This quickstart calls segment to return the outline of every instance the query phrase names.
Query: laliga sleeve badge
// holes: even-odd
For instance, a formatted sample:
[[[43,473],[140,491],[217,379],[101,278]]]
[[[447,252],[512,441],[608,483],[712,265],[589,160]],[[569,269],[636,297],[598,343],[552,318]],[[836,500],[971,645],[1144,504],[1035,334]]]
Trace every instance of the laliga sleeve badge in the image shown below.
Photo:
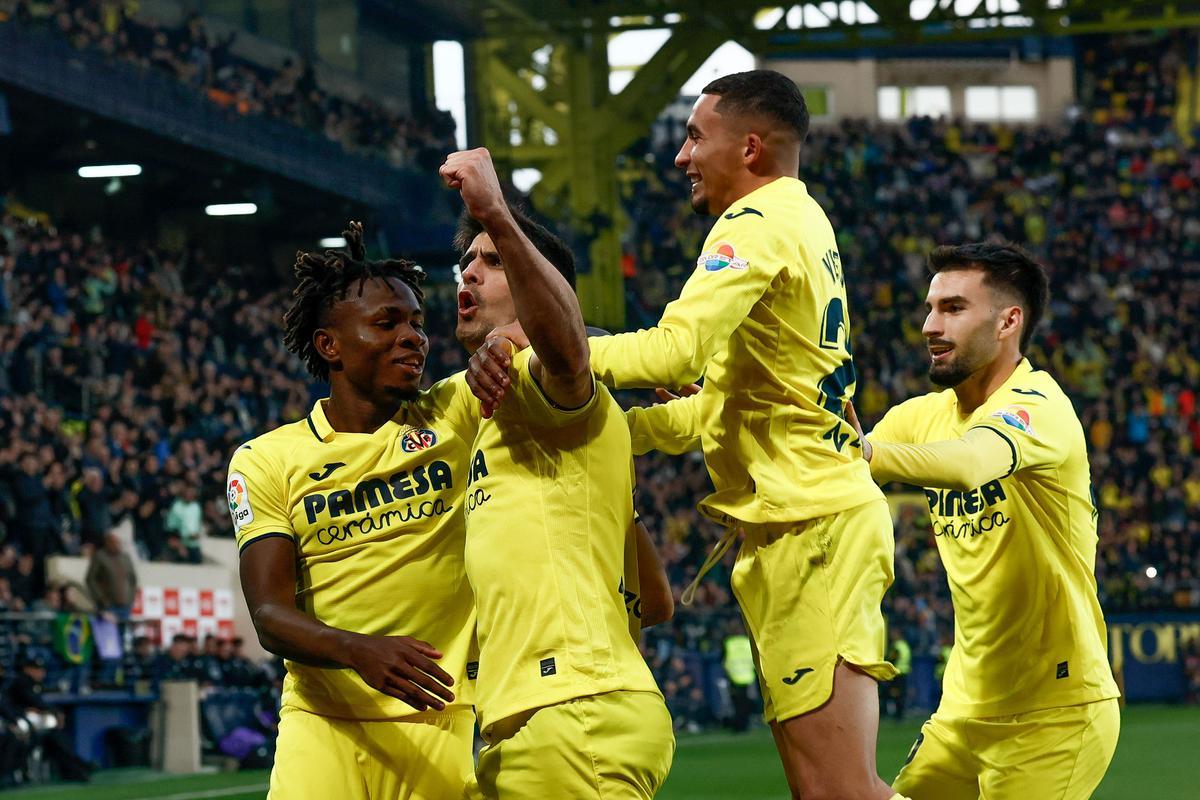
[[[1037,437],[1032,425],[1031,415],[1028,410],[1020,406],[1010,406],[992,414],[992,418],[997,418],[1007,425],[1031,436]]]
[[[250,504],[248,488],[245,477],[239,473],[230,473],[227,489],[227,499],[235,533],[247,524],[253,521],[254,515]]]
[[[718,242],[712,251],[702,254],[697,261],[697,266],[708,272],[717,272],[727,268],[735,270],[747,270],[748,262],[744,259],[737,257],[734,246],[726,242]]]

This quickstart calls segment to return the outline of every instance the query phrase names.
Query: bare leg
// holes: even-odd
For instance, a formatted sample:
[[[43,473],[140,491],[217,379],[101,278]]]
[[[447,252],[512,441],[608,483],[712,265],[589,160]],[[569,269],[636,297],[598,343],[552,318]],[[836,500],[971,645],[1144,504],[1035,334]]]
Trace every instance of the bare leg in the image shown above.
[[[879,717],[877,681],[843,662],[835,668],[833,694],[827,703],[814,711],[782,721],[772,721],[771,727],[793,797],[805,800],[890,800],[895,792],[877,775],[876,751]]]

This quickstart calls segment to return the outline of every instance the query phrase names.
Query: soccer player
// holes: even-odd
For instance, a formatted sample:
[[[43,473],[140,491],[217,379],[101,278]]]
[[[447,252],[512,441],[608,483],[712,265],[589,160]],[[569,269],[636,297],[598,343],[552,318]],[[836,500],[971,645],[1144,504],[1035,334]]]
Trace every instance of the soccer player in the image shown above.
[[[478,424],[477,406],[460,375],[419,392],[429,342],[423,330],[421,268],[401,260],[365,261],[361,225],[351,222],[346,250],[299,254],[295,270],[299,284],[285,318],[287,347],[302,358],[313,377],[330,383],[330,397],[317,402],[306,419],[273,430],[237,448],[230,465],[228,499],[239,546],[242,588],[260,639],[266,649],[287,659],[271,795],[275,798],[444,798],[461,796],[472,767],[473,710],[467,666],[474,628],[474,607],[464,568],[464,494],[469,477],[468,460]]]
[[[704,567],[719,559],[742,528],[746,532],[732,575],[733,587],[755,645],[765,709],[793,795],[888,800],[894,793],[877,775],[878,681],[893,678],[896,670],[885,660],[881,598],[893,579],[892,516],[841,413],[855,385],[844,274],[831,224],[796,175],[809,118],[797,85],[777,72],[761,70],[725,76],[707,85],[694,107],[676,163],[692,180],[691,201],[697,213],[719,215],[680,297],[668,305],[657,328],[591,340],[591,364],[604,383],[617,387],[681,386],[705,376],[703,392],[653,409],[680,427],[673,437],[680,450],[700,441],[716,491],[699,505],[704,514],[728,526],[726,535]],[[489,409],[504,396],[502,354],[496,353],[492,370],[475,375],[475,392]]]
[[[672,726],[663,698],[630,633],[623,583],[627,530],[633,517],[630,436],[623,412],[590,370],[583,318],[571,285],[575,270],[569,249],[542,227],[515,217],[503,197],[487,150],[452,153],[440,170],[448,185],[459,190],[478,232],[468,228],[458,240],[469,243],[465,259],[462,333],[473,322],[471,308],[505,293],[531,346],[511,355],[510,401],[478,429],[467,496],[466,571],[475,595],[480,653],[476,708],[485,745],[468,796],[488,798],[581,797],[651,798],[667,776],[674,749]],[[503,269],[506,293],[500,286],[491,268]]]
[[[456,232],[455,246],[460,254],[460,288],[456,338],[468,353],[478,352],[490,335],[499,331],[519,349],[529,347],[529,341],[517,319],[514,303],[502,261],[495,245],[480,223],[467,214],[463,214]],[[675,608],[671,587],[652,539],[635,511],[626,540],[624,574],[621,588],[628,612],[631,634],[639,640],[641,630],[671,619]],[[552,264],[573,264],[573,256],[565,244],[544,227],[510,205],[509,212],[536,250]],[[587,327],[588,336],[610,335],[602,329]]]
[[[1096,518],[1083,431],[1071,403],[1053,378],[1023,357],[1049,300],[1048,280],[1042,267],[1015,245],[982,243],[934,249],[924,327],[933,384],[947,388],[902,403],[889,411],[862,443],[874,477],[881,482],[898,481],[924,487],[938,550],[948,575],[955,613],[955,640],[944,675],[942,701],[923,729],[895,783],[896,789],[921,800],[1062,798],[1084,800],[1096,789],[1114,753],[1119,731],[1118,691],[1107,660],[1106,626],[1095,594]]]

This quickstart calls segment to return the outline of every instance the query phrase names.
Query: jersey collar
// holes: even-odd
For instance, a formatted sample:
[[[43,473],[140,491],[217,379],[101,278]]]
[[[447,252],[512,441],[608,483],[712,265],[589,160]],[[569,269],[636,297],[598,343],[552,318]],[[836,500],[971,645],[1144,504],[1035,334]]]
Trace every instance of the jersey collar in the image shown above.
[[[314,437],[323,442],[328,442],[334,432],[334,430],[325,415],[323,404],[329,399],[327,398],[316,401],[312,410],[305,420]]]
[[[755,189],[737,200],[728,208],[723,211],[722,215],[743,205],[748,204],[754,199],[768,193],[784,189],[789,186],[797,186],[803,193],[807,194],[807,188],[805,183],[797,178],[786,176],[780,176],[774,180]]]

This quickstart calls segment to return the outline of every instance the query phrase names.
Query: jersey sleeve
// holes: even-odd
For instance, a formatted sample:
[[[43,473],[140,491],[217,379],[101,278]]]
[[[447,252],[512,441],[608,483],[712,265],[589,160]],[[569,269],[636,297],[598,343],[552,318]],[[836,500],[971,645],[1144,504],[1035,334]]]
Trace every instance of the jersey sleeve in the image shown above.
[[[531,363],[534,352],[531,346],[515,354],[510,369],[511,382],[508,396],[497,414],[509,413],[510,408],[520,415],[525,423],[547,427],[558,427],[575,423],[585,418],[598,404],[597,398],[599,394],[595,386],[588,402],[577,408],[565,408],[554,402],[547,394],[532,372]]]
[[[865,437],[873,444],[880,443],[909,443],[914,440],[909,432],[913,429],[911,424],[912,416],[915,412],[918,398],[913,398],[889,409],[884,416]]]
[[[652,450],[657,450],[670,455],[676,455],[700,449],[701,445],[701,408],[706,394],[702,391],[697,394],[649,407],[635,407],[628,409],[625,413],[630,432],[633,454],[642,455]]]
[[[615,388],[669,386],[679,386],[699,380],[709,360],[720,350],[785,267],[780,255],[785,250],[775,229],[757,212],[728,220],[721,218],[713,229],[679,298],[668,304],[657,327],[590,340],[592,369],[605,384]]]
[[[227,483],[227,498],[239,552],[256,540],[273,536],[281,536],[296,541],[296,534],[288,512],[286,483],[282,470],[271,462],[261,451],[264,445],[251,443],[238,448],[231,459]]]
[[[1072,442],[1074,411],[1065,397],[1056,393],[1046,394],[1036,389],[1025,389],[1018,387],[999,392],[990,399],[985,410],[974,427],[987,429],[1002,438],[1011,449],[1014,466],[1013,472],[1054,468],[1062,464],[1069,455]]]
[[[924,487],[967,491],[1012,473],[1014,465],[1011,449],[987,429],[972,428],[961,438],[920,444],[872,441],[873,455],[870,464],[872,477],[881,484],[896,481]]]
[[[465,371],[460,371],[434,384],[427,392],[430,405],[429,413],[443,417],[462,439],[468,443],[474,440],[481,418],[480,405],[467,384]]]

